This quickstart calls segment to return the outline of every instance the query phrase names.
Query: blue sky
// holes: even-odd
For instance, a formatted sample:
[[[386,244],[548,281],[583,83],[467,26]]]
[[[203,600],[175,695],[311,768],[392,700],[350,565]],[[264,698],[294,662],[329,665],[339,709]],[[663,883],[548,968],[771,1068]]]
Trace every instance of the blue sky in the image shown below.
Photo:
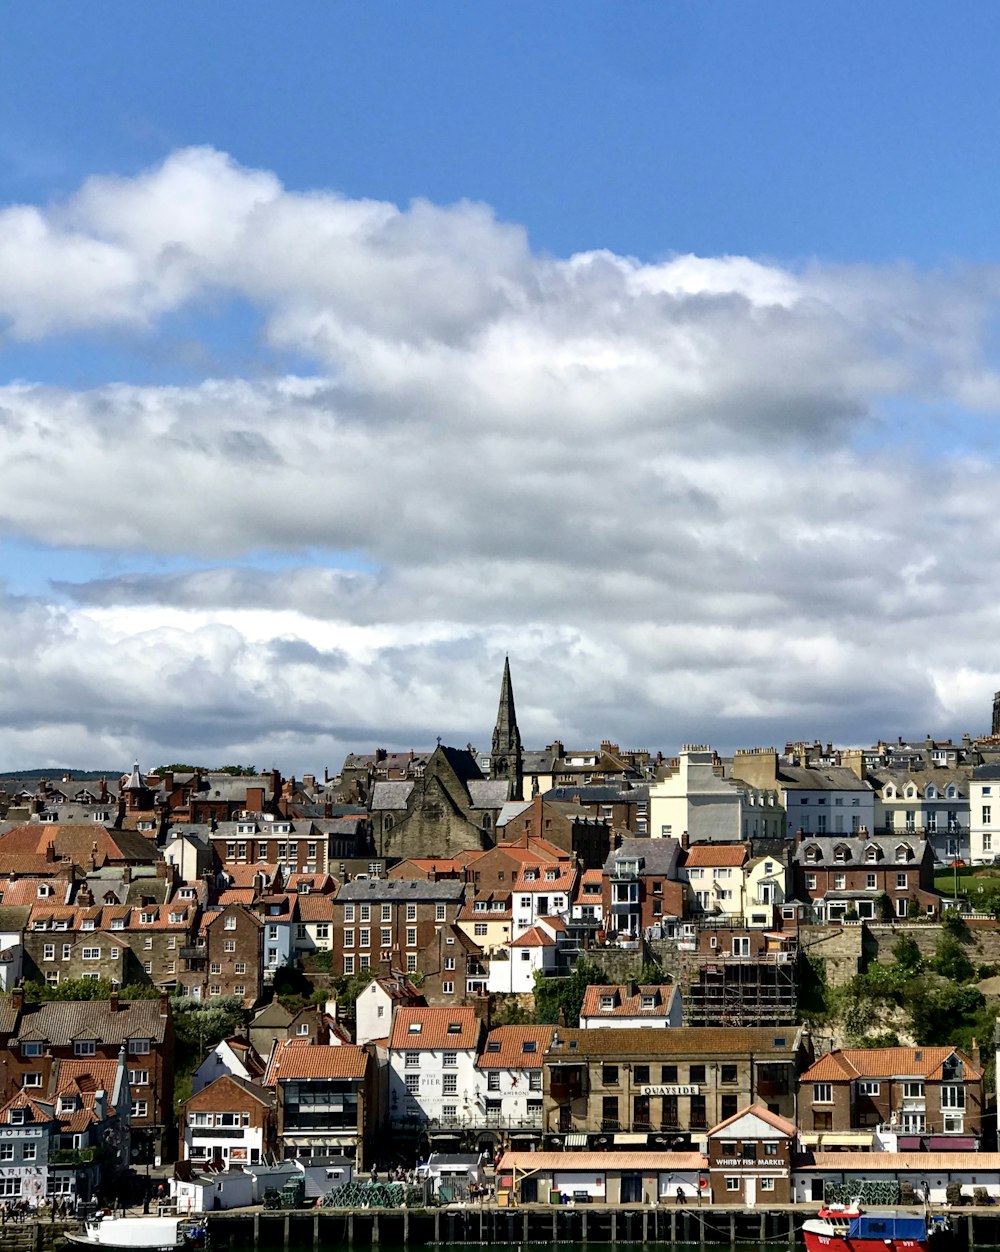
[[[617,736],[662,747],[709,737],[722,748],[771,739],[974,731],[997,682],[984,651],[997,628],[992,592],[1000,550],[988,506],[996,467],[998,265],[996,226],[999,12],[994,4],[479,3],[57,4],[44,1],[0,12],[0,456],[14,468],[0,512],[1,631],[26,642],[2,713],[19,729],[0,748],[25,766],[80,753],[186,752],[173,701],[178,684],[206,694],[197,720],[204,752],[288,754],[290,768],[359,736],[401,747],[488,730],[501,658],[509,648],[527,697],[527,739]],[[154,648],[158,660],[138,714],[100,666]],[[240,670],[248,716],[234,729],[199,676],[224,662]],[[60,710],[56,693],[81,669],[104,695]],[[314,671],[282,661],[289,638],[306,640],[326,658]],[[16,694],[30,668],[51,684],[52,701]],[[323,701],[342,710],[327,738],[315,728]],[[259,695],[266,687],[284,693],[277,712]]]

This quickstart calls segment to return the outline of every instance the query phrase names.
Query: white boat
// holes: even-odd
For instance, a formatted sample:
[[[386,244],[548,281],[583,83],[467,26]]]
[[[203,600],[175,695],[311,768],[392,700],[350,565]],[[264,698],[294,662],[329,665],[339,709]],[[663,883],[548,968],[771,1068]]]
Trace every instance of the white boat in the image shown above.
[[[139,1217],[121,1217],[99,1214],[85,1221],[80,1231],[66,1235],[73,1244],[101,1249],[105,1252],[124,1250],[131,1252],[175,1252],[182,1249],[202,1249],[207,1245],[207,1230],[204,1223],[184,1218],[151,1216]]]

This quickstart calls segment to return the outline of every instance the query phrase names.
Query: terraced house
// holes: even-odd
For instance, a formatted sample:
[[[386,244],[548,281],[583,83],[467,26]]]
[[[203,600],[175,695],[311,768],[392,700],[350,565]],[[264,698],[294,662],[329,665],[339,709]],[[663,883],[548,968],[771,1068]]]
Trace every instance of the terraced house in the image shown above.
[[[174,1053],[173,1025],[166,994],[155,1000],[120,1000],[116,994],[108,1001],[52,1001],[27,1004],[20,988],[0,1000],[0,1099],[7,1100],[19,1089],[40,1094],[50,1089],[55,1069],[64,1061],[116,1061],[124,1048],[131,1097],[130,1119],[136,1161],[160,1161],[173,1125]]]

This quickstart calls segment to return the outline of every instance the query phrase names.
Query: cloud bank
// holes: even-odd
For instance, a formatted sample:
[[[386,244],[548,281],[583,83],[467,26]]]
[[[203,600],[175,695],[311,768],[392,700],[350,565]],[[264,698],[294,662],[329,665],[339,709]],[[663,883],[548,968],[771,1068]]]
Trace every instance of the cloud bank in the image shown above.
[[[337,765],[346,748],[482,741],[493,720],[502,655],[509,650],[525,741],[614,739],[669,750],[688,739],[729,747],[819,735],[857,743],[881,735],[981,731],[1000,675],[991,646],[998,630],[995,418],[1000,399],[993,335],[1000,285],[996,271],[969,267],[943,272],[669,255],[655,263],[598,251],[562,259],[533,252],[527,232],[476,203],[395,205],[285,190],[273,173],[249,170],[211,149],[185,149],[136,178],[92,178],[66,203],[0,208],[0,341],[51,349],[50,373],[0,386],[0,536],[55,553],[99,551],[133,571],[99,580],[54,580],[50,595],[0,597],[0,767],[56,762],[127,765],[133,756],[250,760],[291,771]],[[260,366],[179,386],[118,381],[81,392],[60,379],[59,345],[107,336],[145,352],[177,315],[211,335],[240,305],[257,319],[239,351]],[[283,354],[306,364],[294,373],[267,370]]]

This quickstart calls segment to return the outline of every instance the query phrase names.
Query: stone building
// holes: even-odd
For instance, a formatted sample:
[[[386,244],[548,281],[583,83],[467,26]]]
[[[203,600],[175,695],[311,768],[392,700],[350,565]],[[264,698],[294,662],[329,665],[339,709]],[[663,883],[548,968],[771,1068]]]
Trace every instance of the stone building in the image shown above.
[[[333,967],[336,972],[349,975],[374,970],[387,973],[393,968],[409,974],[420,972],[421,952],[435,952],[438,929],[456,922],[466,895],[466,884],[456,881],[356,879],[340,887],[334,902]]]

